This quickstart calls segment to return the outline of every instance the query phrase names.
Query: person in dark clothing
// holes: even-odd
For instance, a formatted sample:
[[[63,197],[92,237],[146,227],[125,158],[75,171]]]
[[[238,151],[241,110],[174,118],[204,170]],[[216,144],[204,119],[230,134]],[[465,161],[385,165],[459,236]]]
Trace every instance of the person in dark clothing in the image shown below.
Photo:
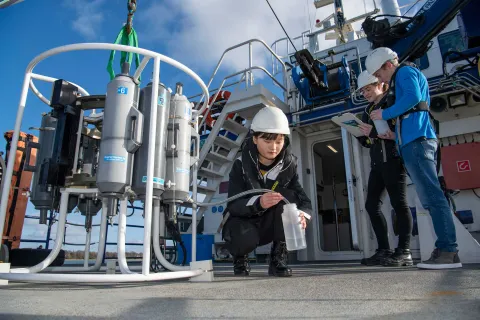
[[[412,228],[412,216],[407,201],[406,180],[407,174],[396,147],[394,132],[395,123],[388,120],[389,131],[383,135],[379,135],[369,115],[372,110],[387,107],[383,99],[388,87],[366,71],[364,71],[359,75],[358,86],[363,96],[370,102],[362,116],[363,125],[359,126],[365,136],[358,139],[363,146],[370,149],[371,167],[368,183],[368,191],[365,207],[369,215],[378,243],[378,249],[372,257],[362,259],[361,263],[365,265],[406,266],[412,266],[413,262],[410,250],[410,240]],[[396,227],[399,237],[398,246],[393,253],[390,247],[386,220],[381,210],[381,196],[386,188],[389,195],[390,202],[396,213]]]
[[[235,160],[229,176],[228,198],[253,189],[269,189],[273,192],[256,195],[248,195],[229,202],[227,206],[228,216],[222,231],[222,236],[226,243],[226,247],[233,257],[235,275],[250,275],[250,266],[248,260],[248,254],[259,246],[273,242],[268,274],[275,276],[291,276],[292,272],[288,265],[287,250],[282,220],[283,205],[282,198],[286,199],[291,203],[295,203],[299,211],[299,220],[305,230],[307,221],[311,216],[311,202],[300,184],[297,169],[296,157],[288,150],[289,143],[288,136],[290,132],[286,116],[278,107],[265,107],[258,112],[252,122],[253,137],[247,138],[243,146],[241,156]]]

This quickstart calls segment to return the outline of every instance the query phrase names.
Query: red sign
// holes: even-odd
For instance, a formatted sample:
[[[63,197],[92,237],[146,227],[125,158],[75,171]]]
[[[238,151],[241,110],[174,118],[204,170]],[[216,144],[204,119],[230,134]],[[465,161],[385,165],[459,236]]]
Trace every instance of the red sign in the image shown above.
[[[457,168],[458,172],[464,172],[471,171],[470,163],[469,160],[465,160],[461,161],[457,161]]]

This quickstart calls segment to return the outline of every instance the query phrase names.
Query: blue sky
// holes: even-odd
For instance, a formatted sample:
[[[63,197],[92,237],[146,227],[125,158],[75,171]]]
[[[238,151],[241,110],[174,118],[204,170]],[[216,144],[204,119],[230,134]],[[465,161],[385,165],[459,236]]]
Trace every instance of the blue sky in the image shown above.
[[[110,0],[78,1],[73,6],[69,1],[47,0],[37,1],[28,0],[0,11],[0,18],[4,32],[2,41],[5,49],[0,51],[0,61],[2,73],[2,83],[0,91],[2,98],[2,118],[0,122],[0,133],[13,129],[17,111],[25,69],[29,62],[37,55],[52,48],[73,43],[90,42],[102,42],[113,43],[127,16],[126,0]],[[72,81],[82,86],[91,94],[103,94],[109,79],[106,67],[110,51],[78,51],[57,55],[43,61],[34,69],[36,73]],[[134,27],[138,34],[140,46],[175,58],[181,50],[173,50],[166,46],[166,42],[172,44],[172,40],[161,38],[160,33],[175,32],[179,30],[178,20],[172,21],[170,17],[162,30],[152,30],[152,26],[158,28],[163,26],[151,24],[157,19],[163,19],[170,15],[161,5],[171,5],[172,3],[155,3],[154,1],[142,0],[134,17]],[[50,108],[42,102],[30,91],[22,124],[22,131],[35,134],[29,127],[40,127],[41,113],[48,112]],[[161,81],[173,89],[177,81],[184,82],[186,95],[193,95],[200,92],[200,88],[184,73],[165,64],[161,64]],[[208,66],[201,66],[194,51],[187,55],[180,54],[184,60],[176,59],[196,71],[206,84],[214,67],[214,59],[219,60],[222,50],[210,55]],[[23,234],[23,238],[36,239],[45,239],[46,227],[35,220],[26,219]],[[67,226],[67,242],[85,242],[85,232],[83,227]],[[143,242],[143,230],[129,228],[127,232],[127,242]],[[51,92],[51,85],[35,80],[38,89],[48,98]],[[83,223],[83,218],[79,213],[69,214],[68,221],[75,223]],[[128,219],[129,224],[143,224],[143,219],[139,213]],[[151,62],[143,74],[144,83],[149,79],[153,64]],[[109,233],[108,242],[116,242],[116,232],[113,227]],[[33,206],[29,203],[26,215],[38,215]],[[98,242],[98,228],[94,228],[92,242]],[[0,141],[0,150],[4,151],[6,142],[2,137]],[[119,71],[119,53],[117,53],[114,66]],[[182,20],[182,13],[177,11],[176,18]],[[99,215],[94,220],[94,224],[99,224]],[[52,238],[56,235],[55,225],[52,231]],[[220,79],[227,71],[223,70],[219,75]],[[22,247],[35,246],[32,244],[23,244]],[[97,247],[93,244],[92,251],[96,251]],[[116,250],[111,245],[107,250]],[[66,249],[75,249],[67,245]],[[129,249],[142,249],[130,247]]]
[[[168,0],[163,1],[141,0],[134,18],[134,27],[138,34],[140,47],[164,54],[183,63],[196,72],[206,84],[223,51],[230,46],[252,38],[260,38],[270,45],[274,40],[284,37],[283,32],[264,1],[252,0],[237,1],[233,0],[213,0],[207,1],[185,0],[180,1]],[[0,133],[12,130],[14,126],[25,69],[34,57],[49,49],[69,44],[87,42],[100,42],[113,43],[127,16],[126,0],[41,0],[27,0],[0,11],[3,32],[0,59],[1,80],[0,91],[2,116],[0,122]],[[44,60],[35,68],[34,72],[75,82],[83,87],[91,94],[104,94],[109,78],[106,68],[109,51],[78,51],[61,54]],[[297,36],[318,18],[323,18],[332,12],[315,13],[312,0],[301,2],[289,0],[271,0],[272,5],[291,36]],[[28,128],[40,126],[41,113],[48,112],[50,108],[42,102],[30,91],[22,124],[22,131],[34,134],[39,133]],[[200,88],[184,73],[162,62],[161,69],[161,82],[174,89],[176,81],[184,82],[184,92],[188,96],[200,93]],[[247,48],[230,53],[216,76],[212,87],[216,87],[227,73],[236,72],[248,66]],[[38,239],[43,238],[47,227],[26,219],[23,237]],[[254,46],[254,64],[270,68],[271,61],[263,48]],[[80,227],[68,227],[67,242],[84,242],[84,229]],[[127,242],[142,242],[144,231],[128,228],[127,233]],[[51,92],[51,85],[36,80],[37,87],[48,99]],[[356,0],[345,0],[344,4],[347,18],[359,11],[350,5]],[[69,214],[68,221],[83,224],[83,217],[78,214]],[[142,76],[144,84],[150,77],[153,63],[149,63]],[[143,224],[141,214],[136,214],[127,221],[132,224]],[[107,241],[116,242],[116,231],[111,231]],[[33,207],[29,204],[26,214],[37,215]],[[117,51],[114,67],[119,72],[119,55]],[[98,242],[98,228],[93,233],[92,242]],[[5,151],[5,140],[0,138],[0,151]],[[372,0],[366,0],[366,7],[372,7]],[[262,74],[255,73],[257,81],[262,79]],[[401,5],[412,1],[400,1]],[[97,251],[96,246],[92,246],[92,251]],[[93,223],[99,223],[98,216]],[[109,252],[116,249],[109,246]]]

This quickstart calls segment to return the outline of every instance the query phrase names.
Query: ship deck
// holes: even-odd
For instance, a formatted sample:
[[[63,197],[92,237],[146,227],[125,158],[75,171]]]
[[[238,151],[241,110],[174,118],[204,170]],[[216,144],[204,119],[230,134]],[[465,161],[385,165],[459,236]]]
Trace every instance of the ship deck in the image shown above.
[[[5,319],[199,319],[218,319],[222,318],[247,319],[387,319],[395,318],[408,319],[478,319],[480,312],[480,265],[464,265],[463,269],[434,271],[418,269],[414,267],[401,268],[367,267],[361,266],[356,262],[313,262],[311,263],[291,265],[295,275],[289,278],[275,278],[267,276],[267,264],[252,264],[252,274],[248,277],[233,277],[231,264],[215,264],[215,281],[207,283],[194,283],[187,280],[179,280],[150,283],[114,285],[98,284],[40,284],[11,282],[6,286],[0,287],[0,318]]]

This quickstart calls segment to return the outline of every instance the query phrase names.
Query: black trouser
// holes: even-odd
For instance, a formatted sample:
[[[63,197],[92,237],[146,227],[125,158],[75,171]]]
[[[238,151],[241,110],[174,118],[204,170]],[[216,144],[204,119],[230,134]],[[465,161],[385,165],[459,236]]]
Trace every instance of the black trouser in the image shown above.
[[[243,256],[248,254],[258,247],[269,243],[273,241],[285,241],[285,237],[281,215],[283,209],[283,205],[277,205],[277,206],[267,211],[261,216],[249,218],[231,217],[226,222],[222,232],[227,248],[232,256]]]
[[[390,249],[388,238],[388,232],[386,220],[381,210],[381,196],[386,187],[386,189],[389,195],[391,204],[396,213],[399,238],[398,248],[409,249],[412,226],[412,216],[407,202],[406,181],[407,173],[400,159],[394,159],[379,165],[373,166],[369,176],[368,187],[368,193],[365,206],[368,213],[378,242],[378,249]]]

